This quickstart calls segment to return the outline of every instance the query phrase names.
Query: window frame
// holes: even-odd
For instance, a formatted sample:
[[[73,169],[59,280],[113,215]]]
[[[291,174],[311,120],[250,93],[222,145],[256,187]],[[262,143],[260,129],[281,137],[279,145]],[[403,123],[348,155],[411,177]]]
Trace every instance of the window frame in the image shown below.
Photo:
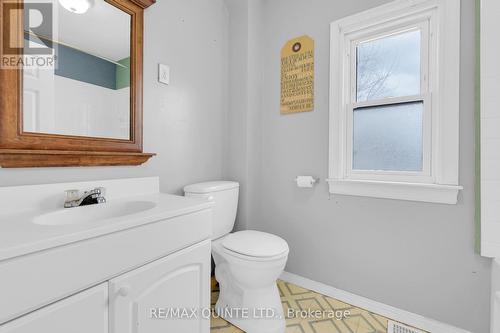
[[[430,94],[429,81],[430,35],[430,23],[426,17],[416,23],[413,19],[408,22],[400,22],[394,27],[390,26],[379,29],[367,29],[363,34],[347,40],[350,45],[346,61],[349,62],[350,71],[343,84],[351,89],[347,92],[349,101],[346,105],[346,151],[345,162],[346,178],[362,180],[412,181],[421,183],[432,182],[431,165],[431,118],[432,110]],[[423,152],[422,171],[397,171],[357,170],[353,169],[353,131],[354,123],[353,118],[355,109],[360,108],[389,105],[395,105],[423,101],[423,123],[422,144]],[[421,31],[420,78],[420,94],[397,97],[391,97],[359,102],[357,100],[357,47],[364,42],[401,34],[410,31]]]
[[[460,4],[458,0],[399,0],[331,23],[331,68],[330,79],[329,176],[328,180],[330,193],[455,204],[459,191],[463,188],[458,185],[459,105]],[[423,171],[396,171],[352,170],[353,156],[353,116],[355,108],[385,105],[395,105],[414,101],[423,101]],[[356,47],[363,42],[387,36],[399,34],[417,29],[421,31],[421,87],[419,95],[386,98],[357,102]]]

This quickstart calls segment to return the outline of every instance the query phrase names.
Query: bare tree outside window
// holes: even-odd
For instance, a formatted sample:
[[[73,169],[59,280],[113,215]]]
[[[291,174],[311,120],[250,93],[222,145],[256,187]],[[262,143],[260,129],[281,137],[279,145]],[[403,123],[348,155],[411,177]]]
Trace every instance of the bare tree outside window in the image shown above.
[[[358,52],[357,57],[357,75],[357,101],[363,101],[375,99],[379,96],[388,94],[388,88],[386,84],[387,80],[392,73],[396,63],[399,61],[400,56],[394,57],[391,65],[387,68],[380,66],[381,60],[383,62],[385,50],[378,45],[369,45],[364,48],[363,52]]]
[[[391,97],[415,95],[420,93],[420,31],[416,30],[386,37],[361,43],[357,48],[356,60],[357,66],[356,74],[357,84],[357,101],[365,101]]]

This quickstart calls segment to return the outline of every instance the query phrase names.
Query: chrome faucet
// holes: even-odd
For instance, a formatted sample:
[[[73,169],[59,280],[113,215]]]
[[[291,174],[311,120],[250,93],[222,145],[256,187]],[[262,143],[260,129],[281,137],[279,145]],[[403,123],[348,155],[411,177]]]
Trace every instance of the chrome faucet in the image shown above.
[[[99,187],[89,191],[85,191],[81,196],[79,190],[69,190],[65,191],[66,197],[64,204],[64,208],[70,208],[89,205],[100,204],[106,202],[105,195],[105,188]]]

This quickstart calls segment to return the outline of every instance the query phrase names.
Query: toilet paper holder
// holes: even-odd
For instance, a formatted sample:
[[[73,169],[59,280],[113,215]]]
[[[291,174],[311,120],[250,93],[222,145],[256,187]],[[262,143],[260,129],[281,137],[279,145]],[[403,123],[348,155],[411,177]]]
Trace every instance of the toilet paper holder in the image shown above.
[[[298,187],[301,188],[312,188],[315,184],[319,182],[319,179],[315,178],[311,176],[297,176],[295,179],[295,181]]]

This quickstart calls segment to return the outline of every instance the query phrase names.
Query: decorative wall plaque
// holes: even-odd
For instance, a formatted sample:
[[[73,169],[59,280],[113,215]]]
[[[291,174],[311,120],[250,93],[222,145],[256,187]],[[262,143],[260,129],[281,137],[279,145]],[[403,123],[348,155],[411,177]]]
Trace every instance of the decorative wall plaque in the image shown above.
[[[281,114],[285,114],[314,111],[314,40],[306,35],[287,42],[281,51]]]

